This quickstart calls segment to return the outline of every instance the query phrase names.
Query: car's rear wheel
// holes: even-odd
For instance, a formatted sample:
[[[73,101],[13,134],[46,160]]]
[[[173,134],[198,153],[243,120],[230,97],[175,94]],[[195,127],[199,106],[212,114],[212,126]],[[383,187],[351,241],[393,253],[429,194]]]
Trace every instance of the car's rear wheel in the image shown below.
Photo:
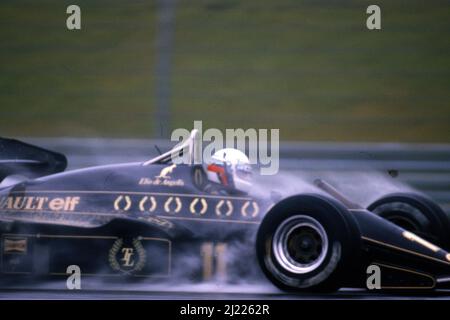
[[[300,195],[285,199],[272,208],[264,218],[258,231],[256,243],[257,256],[261,267],[265,275],[280,289],[288,291],[333,291],[345,284],[350,273],[357,267],[358,255],[360,248],[360,234],[356,223],[350,213],[338,201],[317,195]]]
[[[367,209],[395,224],[424,238],[446,249],[450,249],[450,218],[439,206],[430,199],[422,195],[411,193],[393,193],[376,200],[373,204],[369,205]]]

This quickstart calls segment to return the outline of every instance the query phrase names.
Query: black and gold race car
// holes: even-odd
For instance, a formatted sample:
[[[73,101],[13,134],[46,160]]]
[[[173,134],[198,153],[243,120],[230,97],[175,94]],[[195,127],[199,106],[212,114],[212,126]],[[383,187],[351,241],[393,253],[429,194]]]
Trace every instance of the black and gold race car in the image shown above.
[[[210,193],[204,185],[208,183],[202,164],[198,164],[198,134],[194,129],[189,140],[166,153],[146,162],[101,166],[65,172],[66,162],[65,156],[14,140],[2,139],[0,143],[0,177],[3,181],[0,191],[0,284],[8,285],[23,281],[54,279],[66,280],[69,266],[78,266],[83,280],[102,278],[111,281],[179,282],[181,278],[190,281],[235,281],[266,276],[275,286],[288,291],[331,291],[343,287],[366,287],[368,266],[376,266],[380,272],[382,289],[405,289],[418,290],[445,287],[450,278],[450,255],[445,249],[450,248],[450,222],[445,213],[429,199],[416,194],[393,194],[380,199],[366,209],[353,203],[324,181],[315,181],[321,192],[284,197],[272,192],[266,197],[256,197],[251,194]],[[186,164],[173,164],[173,154],[185,154],[190,161]]]

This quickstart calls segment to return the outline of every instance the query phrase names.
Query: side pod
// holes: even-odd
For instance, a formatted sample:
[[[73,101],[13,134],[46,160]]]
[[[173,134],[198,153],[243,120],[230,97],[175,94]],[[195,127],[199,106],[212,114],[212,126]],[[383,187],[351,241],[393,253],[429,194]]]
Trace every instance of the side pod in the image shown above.
[[[385,289],[432,289],[438,286],[439,279],[444,279],[450,275],[450,254],[444,250],[412,233],[403,229],[376,215],[368,211],[360,209],[350,209],[359,226],[364,251],[366,252],[367,264],[377,265],[381,271],[381,287]]]

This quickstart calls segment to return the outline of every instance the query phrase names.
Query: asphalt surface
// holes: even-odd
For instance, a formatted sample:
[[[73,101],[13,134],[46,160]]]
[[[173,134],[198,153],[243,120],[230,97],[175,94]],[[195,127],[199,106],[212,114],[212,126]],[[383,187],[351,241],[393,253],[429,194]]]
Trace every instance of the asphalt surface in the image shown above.
[[[439,300],[450,300],[450,292],[439,292],[427,295],[420,294],[414,295],[398,295],[386,293],[373,294],[367,291],[349,290],[342,290],[333,294],[297,294],[275,293],[248,293],[204,292],[172,291],[168,292],[160,291],[134,291],[94,290],[80,290],[76,291],[60,290],[38,290],[34,289],[22,290],[6,290],[4,289],[0,291],[0,299],[5,300],[107,300],[281,300],[346,300],[350,299],[355,300]]]
[[[388,291],[372,291],[361,289],[342,289],[335,293],[327,294],[307,293],[293,294],[280,291],[268,283],[254,284],[235,284],[231,285],[210,283],[202,284],[170,285],[166,284],[152,285],[139,285],[113,286],[106,284],[97,284],[88,288],[83,287],[79,290],[69,290],[63,287],[63,283],[48,283],[40,286],[0,288],[0,300],[7,300],[123,300],[281,300],[345,300],[349,299],[364,300],[450,300],[450,290],[442,290],[430,292],[403,293]]]

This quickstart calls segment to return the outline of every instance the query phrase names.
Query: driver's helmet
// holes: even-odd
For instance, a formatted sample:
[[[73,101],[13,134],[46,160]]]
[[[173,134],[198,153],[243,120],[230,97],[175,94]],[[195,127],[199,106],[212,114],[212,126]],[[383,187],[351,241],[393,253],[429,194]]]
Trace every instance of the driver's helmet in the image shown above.
[[[239,150],[231,148],[226,148],[218,151],[212,156],[211,161],[207,166],[207,174],[210,181],[221,184],[228,189],[232,189],[248,193],[252,185],[252,170],[249,159],[244,153]]]

